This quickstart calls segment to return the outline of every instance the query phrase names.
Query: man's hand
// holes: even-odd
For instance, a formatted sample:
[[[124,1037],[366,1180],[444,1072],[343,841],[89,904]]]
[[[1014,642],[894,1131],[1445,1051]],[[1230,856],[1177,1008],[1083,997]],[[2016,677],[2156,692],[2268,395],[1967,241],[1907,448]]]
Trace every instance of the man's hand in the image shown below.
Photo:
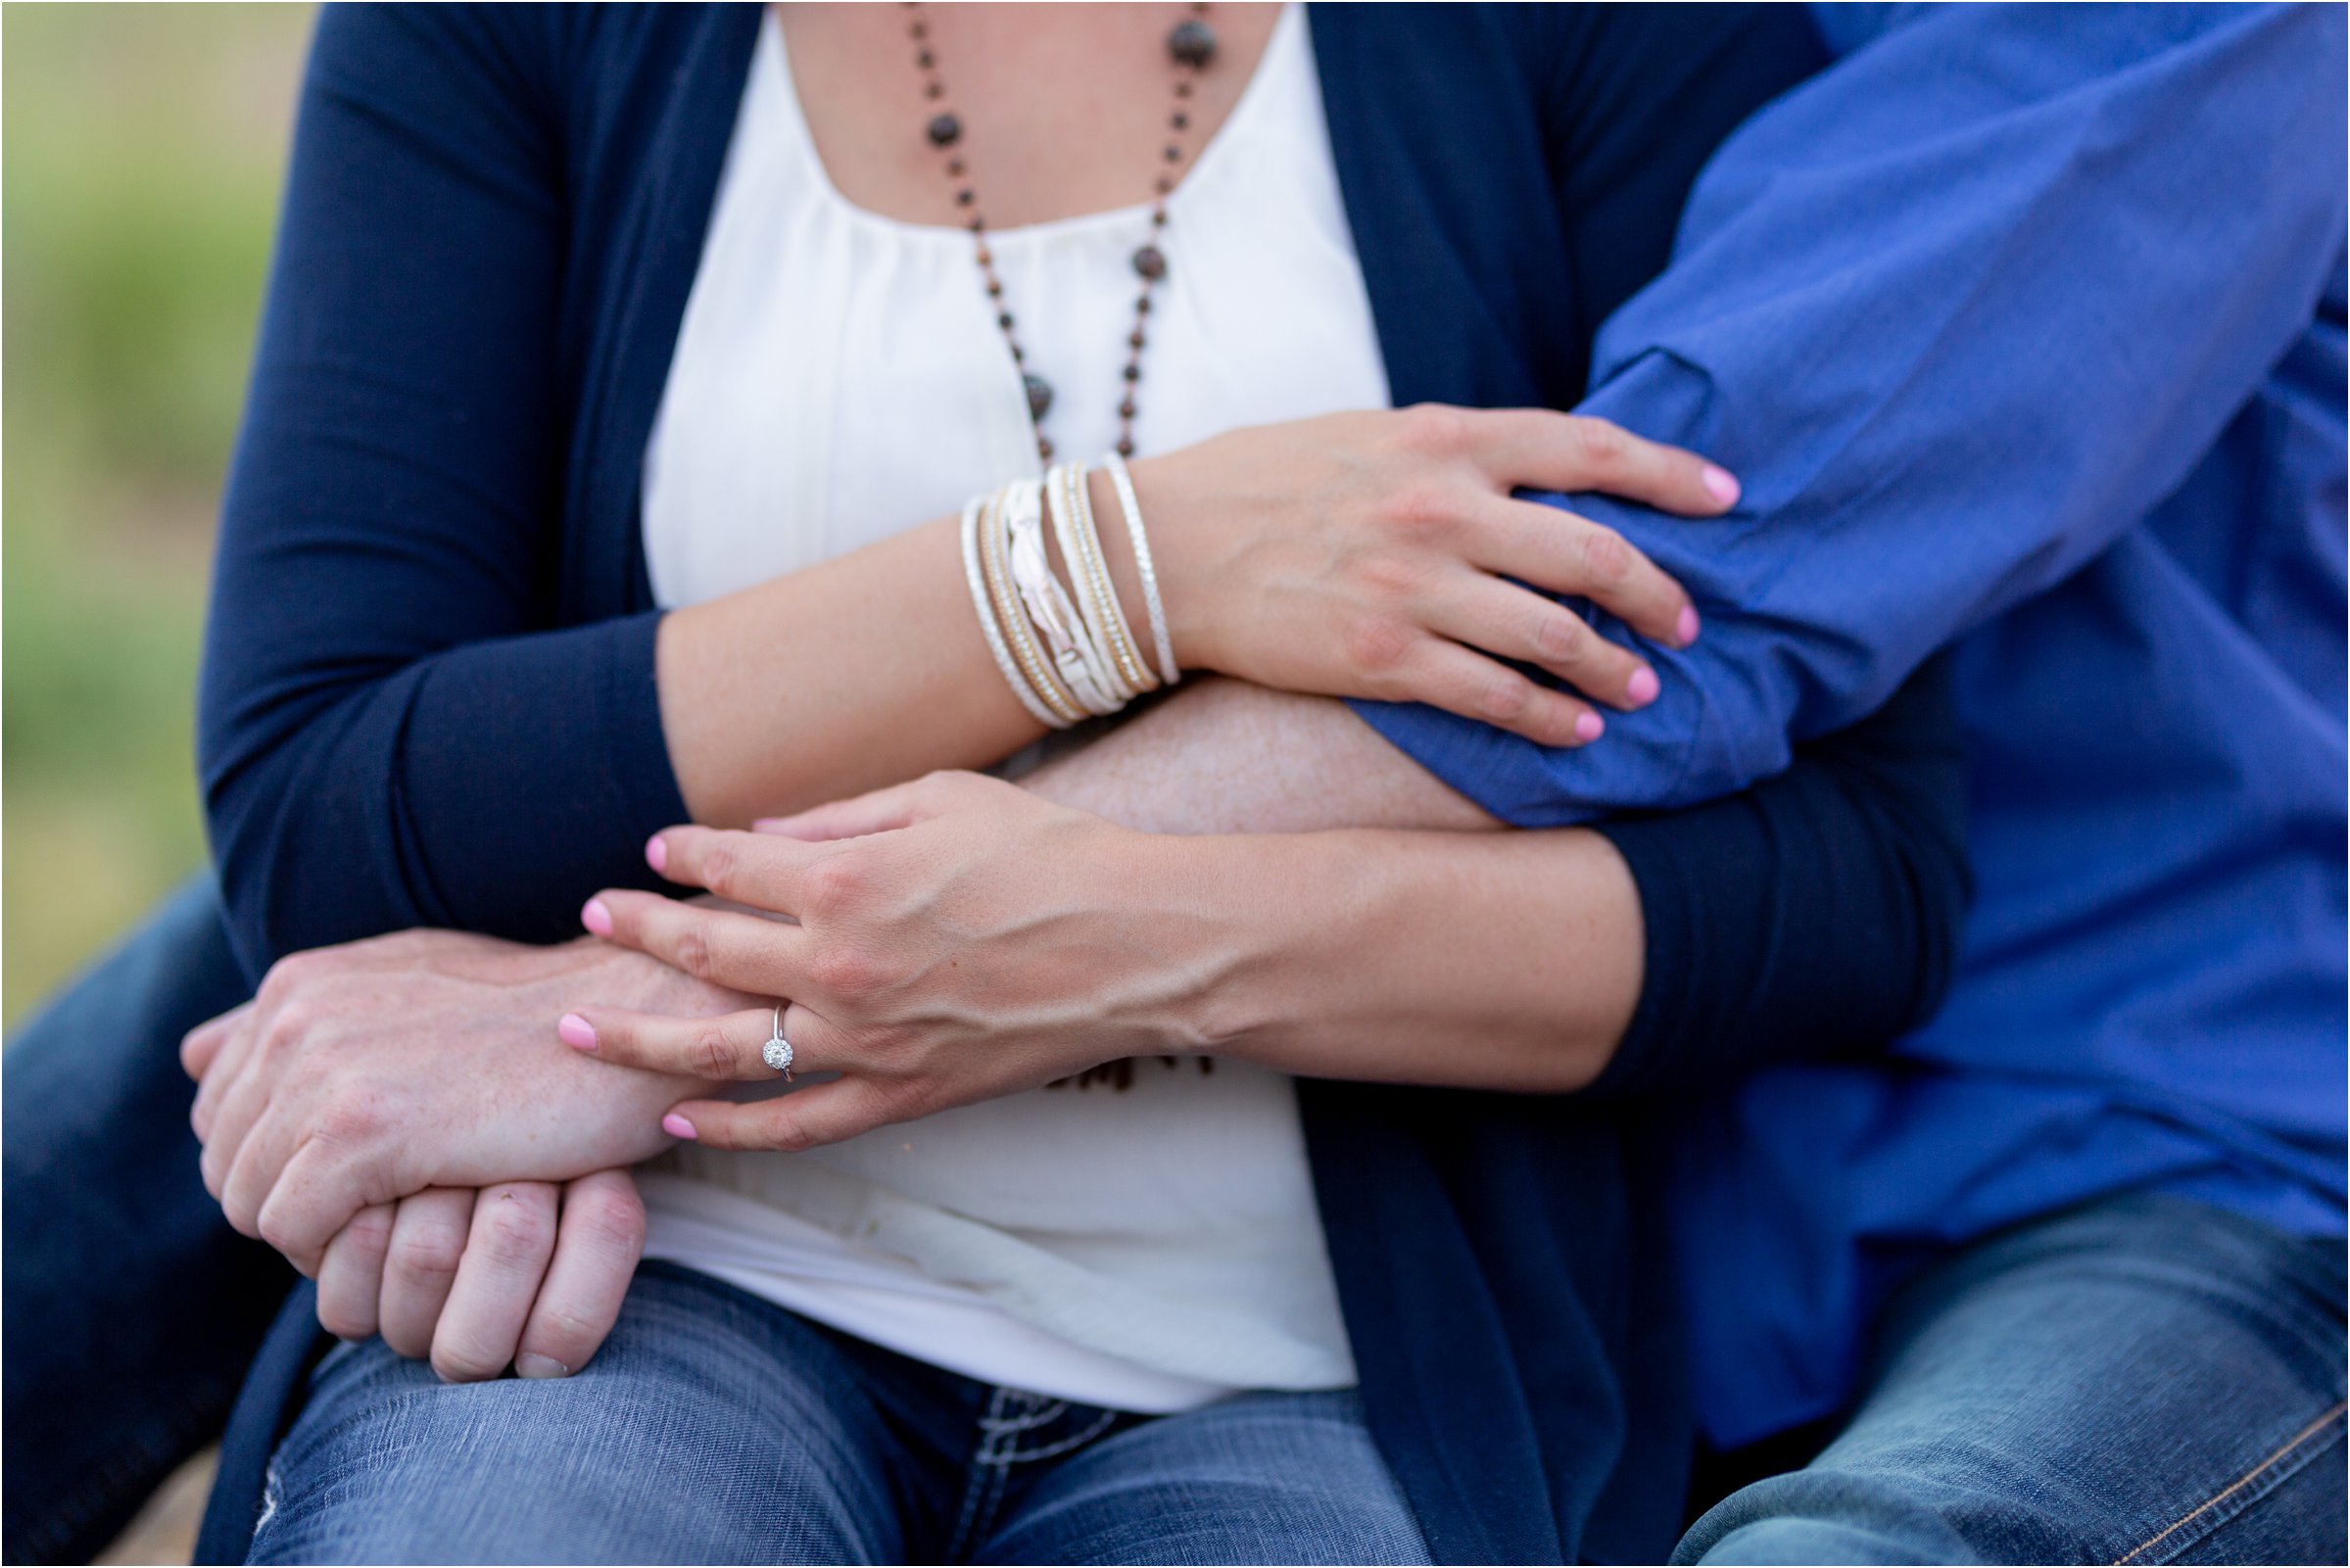
[[[267,1240],[307,1274],[316,1274],[327,1244],[359,1212],[433,1187],[476,1187],[505,1181],[561,1182],[643,1161],[669,1145],[657,1118],[690,1085],[647,1071],[618,1070],[585,1061],[556,1038],[556,1020],[583,1004],[676,1009],[690,1016],[736,1011],[757,1001],[699,981],[646,957],[590,941],[540,949],[460,932],[412,931],[293,956],[274,966],[255,1001],[193,1031],[182,1045],[183,1065],[202,1081],[193,1115],[207,1184],[238,1230]]]
[[[609,1169],[564,1184],[509,1182],[480,1190],[435,1188],[361,1212],[328,1246],[318,1275],[317,1318],[323,1327],[347,1341],[378,1334],[401,1355],[429,1359],[442,1379],[456,1383],[496,1378],[511,1363],[522,1378],[565,1377],[589,1362],[615,1322],[645,1242],[646,1212],[629,1172]]]

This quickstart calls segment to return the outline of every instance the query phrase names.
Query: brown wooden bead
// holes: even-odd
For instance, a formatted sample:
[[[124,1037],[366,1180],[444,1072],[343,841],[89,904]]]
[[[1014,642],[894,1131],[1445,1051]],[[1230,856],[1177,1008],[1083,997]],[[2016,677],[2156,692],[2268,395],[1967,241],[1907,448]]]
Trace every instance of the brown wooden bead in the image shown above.
[[[1129,382],[1138,382],[1141,372],[1139,364],[1129,362],[1124,369],[1122,373],[1125,379]]]
[[[1130,437],[1122,435],[1116,445],[1116,450],[1123,458],[1130,458],[1134,455],[1136,449]]]
[[[1169,145],[1164,150],[1164,155],[1166,162],[1173,164],[1180,162],[1182,155],[1180,147],[1175,145]]]
[[[1189,122],[1188,115],[1179,111],[1172,115],[1171,123],[1172,127],[1176,130],[1182,130],[1188,128]]]
[[[946,171],[950,176],[960,178],[967,172],[967,166],[962,159],[949,159],[945,166]]]
[[[1037,444],[1038,452],[1041,459],[1049,462],[1053,456],[1055,448],[1048,437],[1039,434]]]
[[[1001,330],[1008,332],[1014,328],[1014,317],[1007,312],[998,315],[997,324]]]
[[[951,114],[942,114],[932,118],[926,129],[929,140],[935,145],[942,148],[954,144],[962,136],[962,127],[958,118]]]
[[[932,69],[935,63],[934,54],[928,48],[917,53],[916,60],[917,66],[926,71]]]
[[[1122,418],[1129,420],[1136,416],[1137,409],[1132,398],[1128,397],[1119,404],[1118,411]]]
[[[1145,334],[1138,329],[1128,335],[1127,342],[1132,349],[1140,350],[1146,346]]]
[[[1170,55],[1177,64],[1197,70],[1205,68],[1213,59],[1217,51],[1218,41],[1214,30],[1205,23],[1194,18],[1178,24],[1169,34],[1167,44]]]
[[[957,205],[967,207],[973,205],[976,199],[976,194],[971,188],[964,188],[956,193],[955,198]]]
[[[1154,188],[1158,194],[1165,195],[1173,191],[1175,182],[1172,177],[1162,174],[1155,181]]]
[[[1136,273],[1147,280],[1156,281],[1167,275],[1168,265],[1164,254],[1154,245],[1145,245],[1133,253],[1131,262]]]

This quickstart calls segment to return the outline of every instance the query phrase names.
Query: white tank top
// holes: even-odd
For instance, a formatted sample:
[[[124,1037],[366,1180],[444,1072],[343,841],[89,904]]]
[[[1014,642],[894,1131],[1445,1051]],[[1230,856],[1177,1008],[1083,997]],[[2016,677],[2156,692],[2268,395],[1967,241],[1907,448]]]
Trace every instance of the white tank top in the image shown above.
[[[1131,1084],[1052,1087],[960,1109],[795,1156],[682,1149],[646,1174],[650,1255],[684,1262],[869,1341],[977,1378],[1101,1405],[1148,1411],[1180,1409],[1242,1388],[1341,1388],[1354,1382],[1289,1078],[1240,1062],[1133,1063]],[[802,568],[959,508],[966,497],[1038,468],[1025,401],[963,230],[906,224],[855,208],[830,184],[797,103],[781,30],[770,14],[759,40],[646,464],[642,521],[651,584],[663,606],[691,604]],[[1290,6],[1235,110],[1173,195],[1135,438],[1144,452],[1170,451],[1235,427],[1388,404],[1388,387],[1335,175],[1305,20]],[[1099,453],[1113,442],[1132,296],[1129,256],[1150,234],[1145,206],[989,235],[1031,363],[1057,388],[1047,426],[1064,453]]]

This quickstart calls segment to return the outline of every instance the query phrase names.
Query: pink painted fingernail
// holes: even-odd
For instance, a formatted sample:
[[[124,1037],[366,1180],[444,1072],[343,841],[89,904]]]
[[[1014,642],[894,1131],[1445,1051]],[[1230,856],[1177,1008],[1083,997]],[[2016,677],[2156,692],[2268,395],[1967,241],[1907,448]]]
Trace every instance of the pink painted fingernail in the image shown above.
[[[1676,637],[1679,643],[1684,646],[1694,642],[1699,636],[1701,625],[1699,616],[1693,606],[1685,606],[1678,619],[1676,626]]]
[[[581,915],[582,924],[590,932],[600,937],[609,936],[614,927],[608,908],[599,897],[590,900],[583,908]]]
[[[564,1378],[570,1375],[570,1368],[553,1358],[533,1353],[526,1353],[517,1356],[513,1367],[518,1378],[531,1379]]]
[[[661,1126],[664,1131],[672,1136],[686,1140],[694,1140],[697,1138],[697,1133],[692,1123],[683,1117],[673,1112],[664,1116],[661,1121]]]
[[[1660,692],[1660,681],[1653,669],[1643,666],[1635,671],[1628,681],[1626,690],[1627,700],[1637,706],[1644,706],[1654,701]]]
[[[646,859],[650,867],[657,872],[665,870],[667,855],[665,843],[661,836],[656,834],[647,841],[645,852]]]
[[[1729,472],[1708,462],[1703,467],[1702,480],[1704,487],[1715,499],[1725,505],[1736,503],[1742,493],[1740,482]]]
[[[594,1028],[586,1020],[575,1014],[566,1014],[558,1022],[557,1030],[558,1038],[567,1045],[585,1052],[595,1052],[598,1048],[598,1040]]]
[[[1598,714],[1586,711],[1577,718],[1575,726],[1575,735],[1578,741],[1586,743],[1595,740],[1604,733],[1605,724]]]

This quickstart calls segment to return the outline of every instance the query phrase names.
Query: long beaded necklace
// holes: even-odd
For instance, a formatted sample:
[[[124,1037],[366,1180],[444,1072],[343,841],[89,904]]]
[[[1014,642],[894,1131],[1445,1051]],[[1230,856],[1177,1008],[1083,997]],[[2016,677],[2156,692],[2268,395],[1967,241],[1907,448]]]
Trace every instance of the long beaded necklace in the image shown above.
[[[1167,223],[1167,204],[1186,156],[1194,77],[1214,60],[1218,39],[1203,19],[1209,8],[1203,0],[1168,33],[1166,48],[1174,68],[1174,102],[1150,213],[1150,238],[1131,255],[1130,263],[1140,282],[1123,375],[1125,390],[1119,406],[1118,453],[1131,457],[1135,451],[1132,435],[1153,287],[1168,275],[1169,265],[1162,243]],[[955,200],[974,238],[976,263],[1015,365],[1020,371],[1041,460],[1050,462],[1055,447],[1041,427],[1055,398],[1052,383],[1028,365],[995,265],[984,219],[962,149],[965,128],[950,105],[919,0],[909,0],[909,36],[932,113],[924,128],[928,141],[943,155],[943,171],[955,187]]]

